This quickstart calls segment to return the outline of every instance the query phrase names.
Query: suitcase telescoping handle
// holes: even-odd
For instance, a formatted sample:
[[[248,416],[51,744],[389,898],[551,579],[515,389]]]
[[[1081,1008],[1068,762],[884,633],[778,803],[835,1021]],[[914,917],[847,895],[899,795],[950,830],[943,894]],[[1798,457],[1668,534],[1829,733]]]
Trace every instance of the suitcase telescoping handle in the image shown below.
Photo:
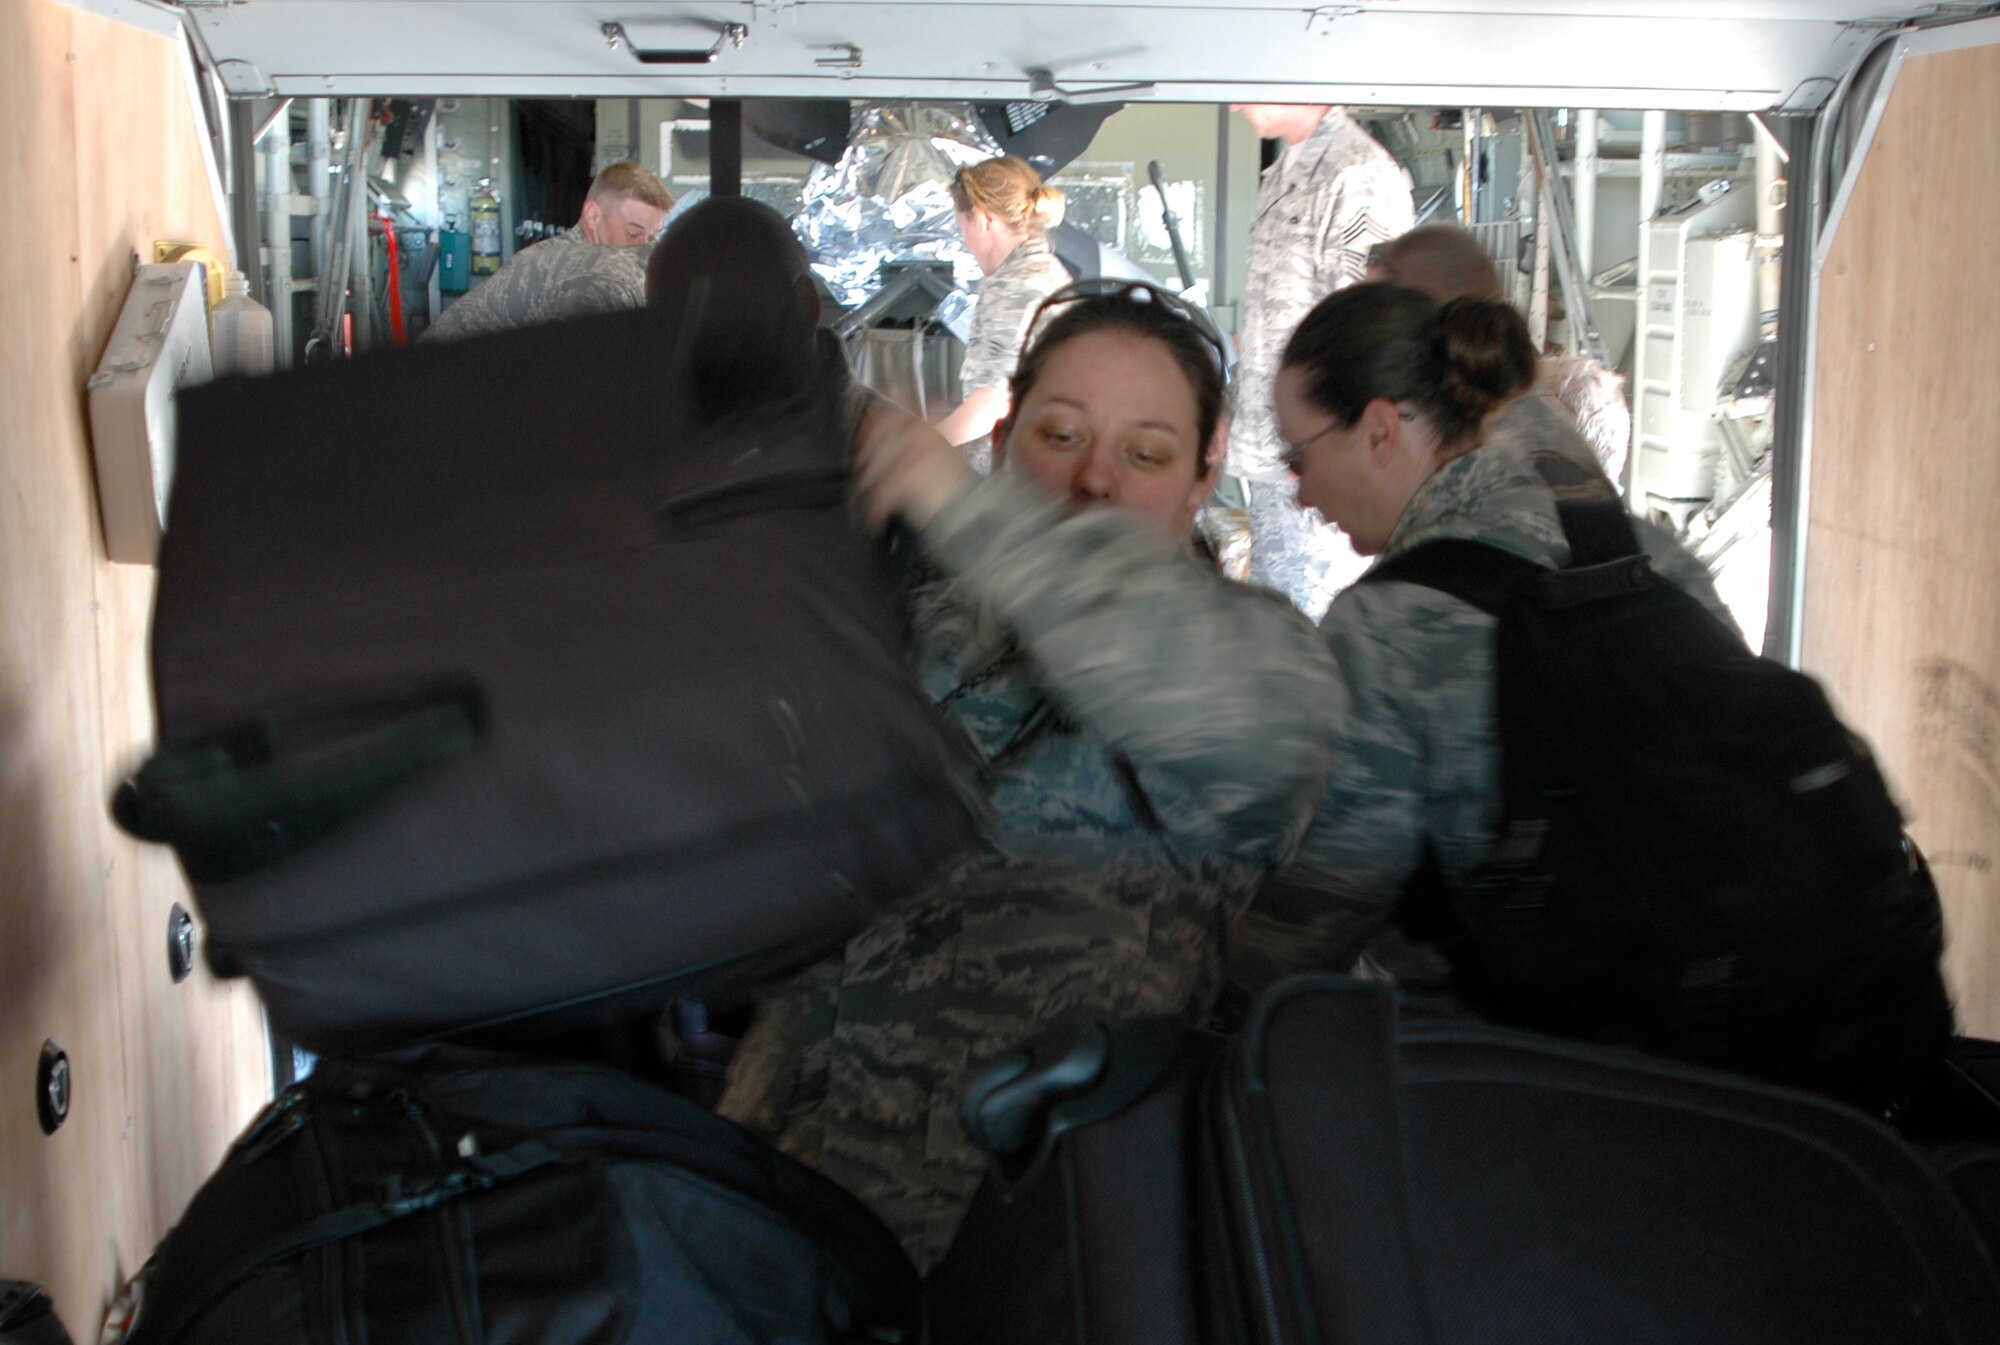
[[[484,737],[487,718],[481,695],[467,682],[391,696],[373,695],[268,711],[158,751],[114,794],[110,809],[119,826],[138,839],[173,844],[191,880],[215,882],[237,877],[280,860],[322,834],[369,810],[406,781],[470,749]]]
[[[1003,1177],[1016,1182],[1040,1166],[1066,1131],[1113,1117],[1149,1093],[1182,1056],[1191,1034],[1179,1018],[1139,1018],[1110,1028],[1097,1024],[1061,1030],[1043,1037],[981,1072],[970,1084],[960,1119],[973,1142],[999,1158]]]

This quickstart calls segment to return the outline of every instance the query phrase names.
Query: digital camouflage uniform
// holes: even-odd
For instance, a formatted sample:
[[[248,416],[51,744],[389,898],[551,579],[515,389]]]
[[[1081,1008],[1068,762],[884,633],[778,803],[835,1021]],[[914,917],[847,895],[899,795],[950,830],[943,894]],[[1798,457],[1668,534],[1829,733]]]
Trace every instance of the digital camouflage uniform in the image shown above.
[[[1070,282],[1071,277],[1044,237],[1025,238],[981,284],[960,373],[961,392],[965,397],[982,388],[1007,393],[1035,311],[1044,300]],[[968,458],[982,475],[990,471],[992,451],[989,436],[982,436],[969,447]]]
[[[1261,876],[1287,855],[1324,785],[1344,692],[1325,648],[1307,622],[1276,596],[1231,583],[1121,510],[1072,515],[1004,472],[959,494],[924,534],[925,547],[953,579],[919,597],[919,672],[984,767],[985,842],[924,894],[878,917],[843,952],[766,1000],[733,1068],[722,1111],[857,1193],[896,1231],[922,1268],[941,1256],[985,1167],[957,1119],[969,1075],[1050,1025],[1152,1014],[1203,1014],[1219,983],[1224,933]]]
[[[646,301],[645,272],[652,244],[613,247],[585,242],[578,227],[521,250],[502,267],[449,305],[427,329],[424,339],[459,339],[595,313],[644,307]]]
[[[1371,247],[1408,230],[1414,222],[1410,190],[1394,158],[1341,108],[1331,108],[1309,138],[1289,148],[1263,179],[1250,235],[1246,289],[1241,309],[1239,398],[1229,437],[1229,470],[1246,484],[1251,514],[1253,580],[1285,593],[1315,621],[1333,594],[1357,577],[1365,566],[1342,534],[1296,504],[1295,486],[1280,459],[1284,447],[1270,398],[1285,346],[1295,329],[1320,298],[1361,280]]]
[[[1348,685],[1349,713],[1337,733],[1330,783],[1293,861],[1266,886],[1233,932],[1229,973],[1236,993],[1248,997],[1286,973],[1308,969],[1349,970],[1391,977],[1413,992],[1441,992],[1448,977],[1436,951],[1407,942],[1386,923],[1430,842],[1446,885],[1461,881],[1491,855],[1501,815],[1493,651],[1496,620],[1468,604],[1416,583],[1392,581],[1352,586],[1335,599],[1320,627]],[[1550,567],[1569,559],[1555,509],[1557,498],[1606,498],[1615,491],[1562,408],[1545,397],[1523,396],[1489,426],[1483,446],[1443,467],[1414,497],[1385,551],[1386,558],[1439,538],[1475,538]],[[1658,571],[1736,630],[1705,569],[1662,528],[1634,519],[1640,543]]]
[[[1621,376],[1591,356],[1580,355],[1544,356],[1538,363],[1534,391],[1554,400],[1567,411],[1611,482],[1623,481],[1632,433],[1632,417]]]

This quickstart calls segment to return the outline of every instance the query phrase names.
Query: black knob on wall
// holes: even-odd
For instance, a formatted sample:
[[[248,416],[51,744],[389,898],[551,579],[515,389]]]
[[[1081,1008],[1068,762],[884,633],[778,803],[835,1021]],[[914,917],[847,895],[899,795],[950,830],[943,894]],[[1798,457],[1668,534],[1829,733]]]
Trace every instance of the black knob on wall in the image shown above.
[[[192,972],[195,956],[195,926],[190,914],[181,903],[174,902],[169,913],[167,933],[167,956],[171,980],[176,983],[184,981]]]
[[[64,1123],[69,1113],[71,1101],[71,1067],[66,1053],[56,1039],[47,1039],[42,1048],[37,1075],[37,1110],[40,1124],[45,1133],[51,1134]]]

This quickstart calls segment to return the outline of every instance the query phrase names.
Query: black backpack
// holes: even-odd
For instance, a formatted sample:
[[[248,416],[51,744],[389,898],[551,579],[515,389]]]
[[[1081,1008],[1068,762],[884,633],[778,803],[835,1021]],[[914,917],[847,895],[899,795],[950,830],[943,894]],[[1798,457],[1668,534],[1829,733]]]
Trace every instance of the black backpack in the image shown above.
[[[1577,1038],[1609,1040],[1833,1094],[1875,1109],[1894,1103],[1947,1046],[1952,1019],[1939,968],[1943,931],[1938,895],[1865,746],[1841,724],[1813,679],[1754,654],[1698,601],[1653,572],[1618,501],[1565,501],[1558,507],[1573,556],[1570,567],[1553,571],[1484,543],[1455,539],[1427,542],[1376,567],[1367,580],[1418,582],[1493,614],[1503,817],[1496,854],[1467,884],[1449,891],[1430,868],[1400,904],[1399,923],[1447,953],[1460,994],[1492,1018]]]
[[[535,1342],[539,1345],[825,1345],[914,1341],[920,1333],[919,1286],[914,1268],[880,1220],[841,1188],[697,1105],[609,1067],[429,1046],[377,1057],[329,1057],[252,1122],[151,1259],[128,1345],[367,1343],[378,1345]]]

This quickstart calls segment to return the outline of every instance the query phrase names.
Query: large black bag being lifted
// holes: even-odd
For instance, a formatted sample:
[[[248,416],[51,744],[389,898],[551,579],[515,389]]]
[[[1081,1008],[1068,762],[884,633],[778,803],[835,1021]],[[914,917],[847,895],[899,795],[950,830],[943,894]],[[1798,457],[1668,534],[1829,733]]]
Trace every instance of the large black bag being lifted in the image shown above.
[[[915,1340],[919,1292],[914,1269],[880,1221],[842,1190],[688,1101],[606,1067],[532,1062],[455,1048],[427,1048],[390,1057],[326,1061],[312,1078],[287,1090],[244,1134],[149,1263],[129,1345],[293,1345],[338,1340],[390,1345],[520,1342],[542,1345],[818,1345]]]
[[[649,309],[199,388],[181,400],[178,472],[162,552],[152,651],[161,751],[114,804],[129,830],[176,844],[207,925],[207,954],[219,971],[251,975],[281,1030],[319,1050],[375,1046],[565,1006],[630,1007],[762,974],[830,947],[970,835],[934,713],[904,668],[891,585],[844,510],[850,396],[836,355],[726,425],[693,423],[693,398],[669,370],[696,362],[669,321]]]

